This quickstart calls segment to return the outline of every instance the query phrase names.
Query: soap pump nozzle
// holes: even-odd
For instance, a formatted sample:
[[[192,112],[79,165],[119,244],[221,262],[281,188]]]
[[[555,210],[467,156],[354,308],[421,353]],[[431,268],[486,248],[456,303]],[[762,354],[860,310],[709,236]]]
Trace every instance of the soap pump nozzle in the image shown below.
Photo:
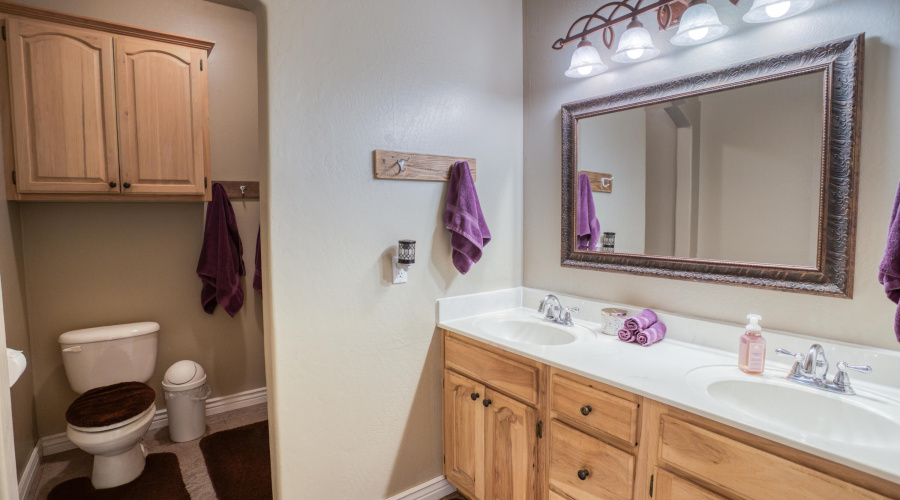
[[[748,314],[746,318],[750,321],[746,326],[747,333],[755,335],[761,335],[762,329],[758,322],[763,318],[757,314]]]

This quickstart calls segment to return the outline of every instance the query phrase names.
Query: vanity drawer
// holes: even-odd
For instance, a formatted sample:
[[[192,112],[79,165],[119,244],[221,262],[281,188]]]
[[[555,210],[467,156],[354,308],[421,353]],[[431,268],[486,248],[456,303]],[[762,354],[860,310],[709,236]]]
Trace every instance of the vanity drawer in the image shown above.
[[[552,408],[558,418],[562,418],[604,433],[636,446],[639,422],[639,403],[613,395],[594,386],[572,380],[554,373],[551,399]]]
[[[656,469],[656,485],[654,489],[653,497],[657,500],[725,500],[724,498],[701,487],[691,482],[674,475],[667,471],[662,469]]]
[[[732,439],[670,416],[661,416],[659,458],[670,467],[722,488],[744,498],[764,500],[776,498],[806,499],[845,498],[887,499],[880,495]]]
[[[606,499],[625,500],[633,497],[635,459],[632,455],[561,423],[553,419],[551,423],[550,464],[550,487],[558,492],[579,500]],[[588,473],[584,480],[580,478],[578,473],[585,469]]]
[[[539,368],[535,367],[472,345],[461,341],[446,334],[444,346],[445,366],[452,370],[480,381],[509,395],[531,404],[536,404],[538,395]]]

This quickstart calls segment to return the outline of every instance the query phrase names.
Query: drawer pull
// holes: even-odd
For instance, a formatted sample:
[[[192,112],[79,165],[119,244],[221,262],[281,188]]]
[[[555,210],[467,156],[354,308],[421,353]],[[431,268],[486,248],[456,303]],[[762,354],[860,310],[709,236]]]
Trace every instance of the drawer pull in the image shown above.
[[[115,188],[117,185],[117,183],[113,181],[109,182],[109,187],[111,188]]]
[[[581,407],[580,411],[582,415],[586,416],[590,414],[593,408],[589,405],[585,405]]]
[[[492,404],[492,400],[490,399],[484,399],[482,403],[483,403],[483,406],[487,408],[489,406]]]
[[[590,474],[589,470],[585,469],[582,469],[577,472],[578,479],[582,480],[586,480],[587,478]]]
[[[478,399],[480,396],[480,394],[478,393],[472,393],[471,395],[471,399],[474,401]]]

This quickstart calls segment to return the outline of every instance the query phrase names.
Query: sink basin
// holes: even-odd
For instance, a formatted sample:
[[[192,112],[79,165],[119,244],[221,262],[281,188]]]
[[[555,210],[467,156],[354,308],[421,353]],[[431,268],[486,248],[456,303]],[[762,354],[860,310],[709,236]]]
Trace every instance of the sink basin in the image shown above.
[[[708,367],[688,374],[692,385],[704,386],[707,393],[718,402],[754,419],[764,421],[806,438],[822,440],[871,448],[895,448],[900,446],[900,419],[897,410],[897,403],[885,399],[860,395],[845,395],[833,394],[796,384],[776,376],[752,376],[743,374],[733,367]]]
[[[477,322],[476,326],[489,335],[510,341],[534,345],[544,345],[548,346],[569,344],[577,340],[573,330],[580,327],[576,326],[570,327],[551,323],[538,318],[506,317],[494,317]]]

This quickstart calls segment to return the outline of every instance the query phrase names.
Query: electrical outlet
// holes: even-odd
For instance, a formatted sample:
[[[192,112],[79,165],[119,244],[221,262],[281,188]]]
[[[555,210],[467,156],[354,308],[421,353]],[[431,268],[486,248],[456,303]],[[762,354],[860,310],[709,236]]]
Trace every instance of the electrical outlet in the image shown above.
[[[394,256],[392,259],[393,263],[393,284],[402,284],[408,282],[408,274],[409,266],[405,264],[400,264],[398,261],[398,257]]]

